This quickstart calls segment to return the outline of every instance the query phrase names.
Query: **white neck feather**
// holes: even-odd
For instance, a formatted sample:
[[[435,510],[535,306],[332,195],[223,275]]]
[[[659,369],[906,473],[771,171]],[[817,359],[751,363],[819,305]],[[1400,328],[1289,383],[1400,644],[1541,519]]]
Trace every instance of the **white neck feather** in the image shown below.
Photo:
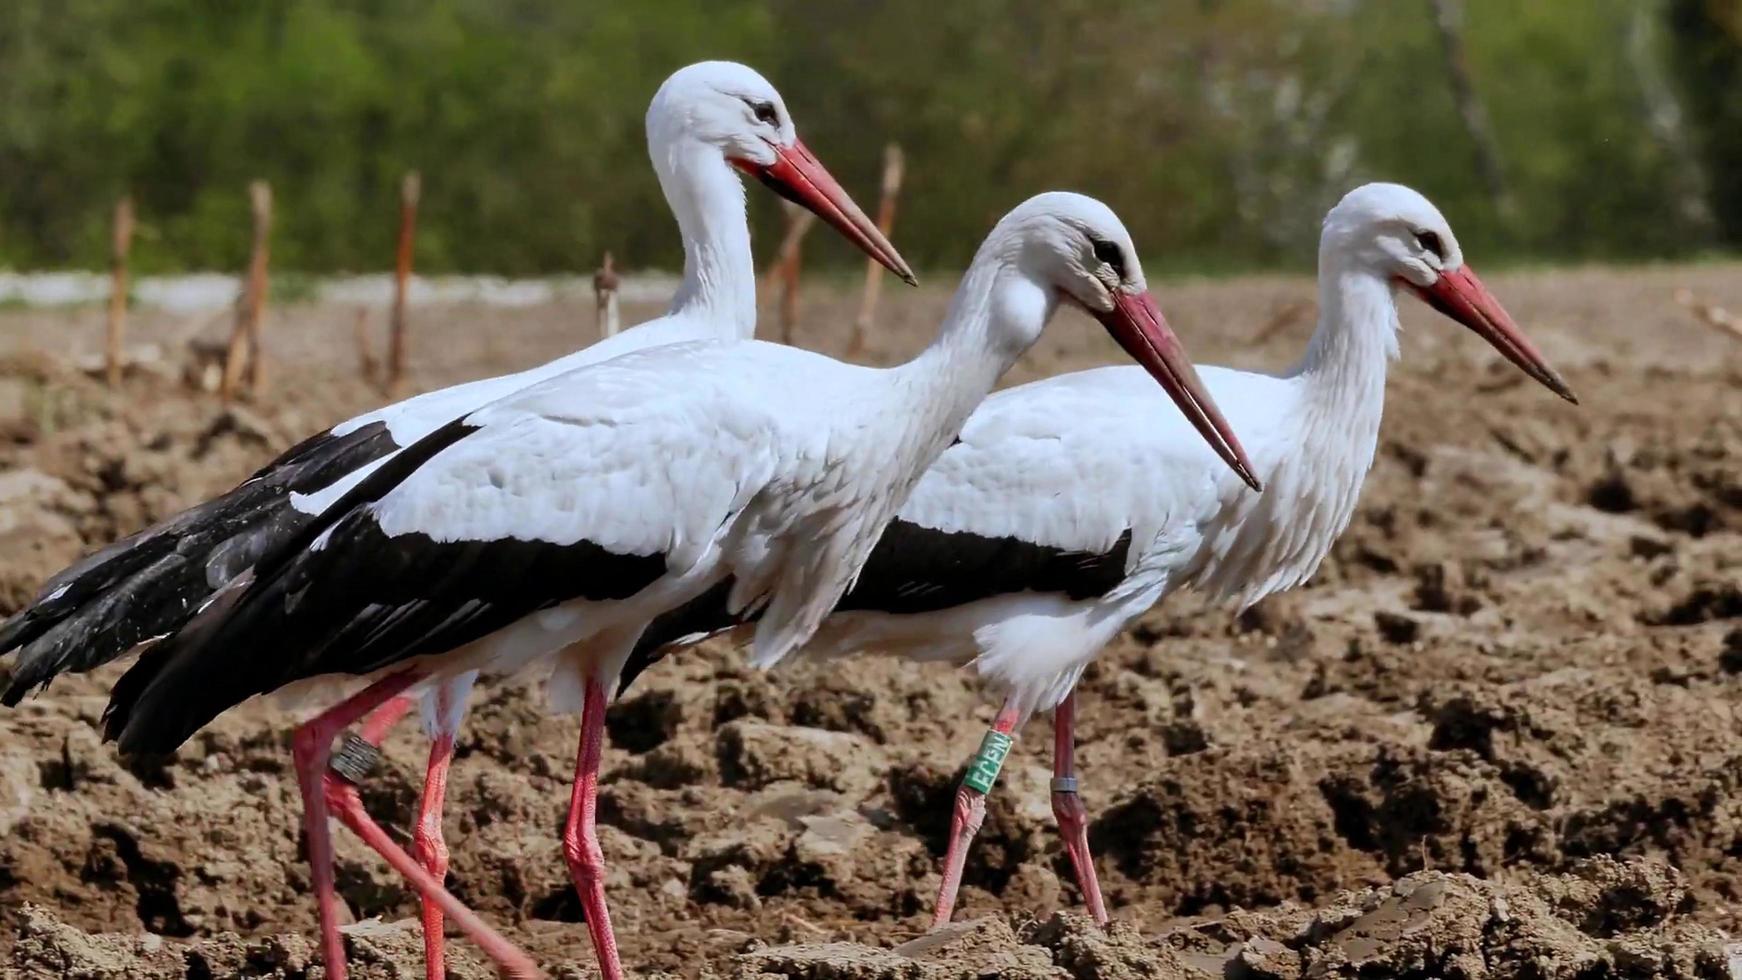
[[[1398,320],[1392,285],[1370,271],[1347,268],[1333,261],[1322,262],[1319,277],[1320,316],[1318,324],[1304,357],[1293,372],[1316,410],[1334,417],[1335,421],[1375,432],[1382,412],[1387,363],[1398,355]]]
[[[933,461],[1006,372],[1031,345],[1057,306],[1053,292],[1023,273],[989,242],[976,256],[958,288],[936,337],[918,356],[889,372],[894,391],[905,404],[925,406],[915,416],[910,431],[926,465]]]
[[[1195,571],[1197,585],[1214,594],[1235,597],[1243,607],[1270,593],[1298,585],[1314,572],[1353,516],[1363,481],[1374,460],[1382,411],[1387,362],[1396,352],[1396,309],[1390,285],[1378,275],[1322,262],[1319,281],[1321,311],[1318,326],[1302,360],[1288,377],[1296,396],[1278,409],[1288,413],[1260,444],[1248,443],[1267,484],[1264,494],[1241,494],[1225,513],[1226,522],[1204,554],[1205,564]]]
[[[1397,356],[1397,312],[1391,284],[1370,272],[1321,269],[1319,288],[1321,308],[1319,324],[1295,376],[1301,392],[1296,415],[1295,457],[1301,464],[1312,466],[1323,494],[1339,514],[1333,534],[1338,534],[1351,516],[1359,490],[1375,456],[1383,410],[1388,362]]]
[[[717,327],[720,339],[752,339],[756,321],[755,272],[741,180],[717,149],[690,139],[677,139],[653,150],[653,163],[666,198],[680,228],[685,252],[682,280],[667,314],[690,316]]]

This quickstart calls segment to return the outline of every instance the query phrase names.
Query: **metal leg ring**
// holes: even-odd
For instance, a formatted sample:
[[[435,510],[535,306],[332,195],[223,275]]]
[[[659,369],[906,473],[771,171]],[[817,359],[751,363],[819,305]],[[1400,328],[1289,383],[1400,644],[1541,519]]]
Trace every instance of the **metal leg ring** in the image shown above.
[[[354,733],[347,733],[329,759],[329,770],[352,784],[362,783],[379,765],[383,756],[380,748]]]

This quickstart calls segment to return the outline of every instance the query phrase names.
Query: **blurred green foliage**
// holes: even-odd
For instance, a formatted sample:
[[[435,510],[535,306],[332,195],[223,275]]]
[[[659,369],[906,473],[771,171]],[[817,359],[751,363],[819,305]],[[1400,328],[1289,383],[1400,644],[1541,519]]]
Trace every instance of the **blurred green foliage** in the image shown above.
[[[278,209],[273,241],[275,267],[311,271],[379,269],[390,265],[399,175],[412,167],[424,172],[418,268],[523,274],[590,267],[608,247],[625,267],[676,265],[678,244],[646,160],[641,119],[649,96],[670,70],[703,57],[745,60],[781,87],[807,141],[870,209],[885,140],[903,144],[909,172],[896,238],[912,261],[931,268],[962,263],[997,215],[1030,193],[1057,186],[1093,192],[1123,213],[1156,265],[1180,270],[1307,264],[1322,211],[1362,179],[1407,181],[1436,199],[1476,255],[1551,260],[1680,256],[1742,242],[1742,0],[1468,0],[1460,4],[1470,75],[1491,123],[1510,193],[1498,200],[1478,176],[1475,146],[1459,115],[1429,0],[245,0],[13,0],[0,6],[0,264],[28,267],[104,264],[114,197],[133,192],[143,226],[136,261],[146,269],[239,268],[248,244],[246,182],[260,176],[273,182]],[[777,211],[764,194],[751,194],[761,240],[768,247]],[[848,248],[814,246],[818,263],[846,263]]]

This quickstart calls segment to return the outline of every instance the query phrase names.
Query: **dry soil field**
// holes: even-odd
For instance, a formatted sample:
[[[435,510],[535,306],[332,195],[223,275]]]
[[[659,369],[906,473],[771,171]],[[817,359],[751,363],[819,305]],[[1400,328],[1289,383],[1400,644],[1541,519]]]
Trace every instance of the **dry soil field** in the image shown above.
[[[632,974],[830,980],[1255,977],[1727,977],[1742,911],[1742,345],[1702,327],[1670,299],[1677,286],[1742,311],[1742,267],[1724,265],[1640,271],[1589,270],[1494,277],[1491,284],[1585,400],[1576,410],[1535,387],[1462,329],[1410,304],[1401,361],[1391,377],[1381,451],[1354,523],[1314,583],[1236,617],[1186,596],[1150,614],[1087,674],[1080,710],[1085,796],[1115,926],[1104,934],[1084,922],[1049,815],[1045,719],[1026,728],[971,859],[957,926],[923,937],[954,782],[992,713],[962,675],[868,660],[762,676],[713,645],[661,665],[613,709],[601,813],[617,927]],[[65,681],[0,720],[0,973],[110,978],[319,977],[282,708],[267,702],[231,712],[167,762],[125,765],[96,735],[109,673]],[[66,350],[97,350],[101,313],[0,313],[0,609],[10,613],[50,573],[86,549],[228,486],[289,442],[374,400],[355,375],[354,309],[289,306],[271,314],[272,394],[236,413],[160,378],[136,377],[115,397],[65,368]],[[558,848],[577,721],[546,716],[536,691],[492,689],[461,739],[448,805],[452,889],[526,945],[560,978],[592,975],[592,958]],[[1303,349],[1313,318],[1305,279],[1164,283],[1161,303],[1201,361],[1282,369]],[[591,312],[562,306],[505,311],[449,307],[417,311],[415,381],[428,387],[532,363],[592,338]],[[421,977],[412,897],[373,855],[341,833],[339,874],[360,978]],[[1085,317],[1069,316],[1020,367],[1015,381],[1112,360],[1116,352]],[[402,833],[422,774],[423,740],[406,725],[365,799]],[[872,356],[893,360],[924,342],[947,297],[935,288],[891,292]],[[839,351],[852,300],[811,297],[798,342]],[[140,341],[171,337],[182,326],[166,315],[138,316]],[[488,976],[480,957],[456,941],[453,975]]]

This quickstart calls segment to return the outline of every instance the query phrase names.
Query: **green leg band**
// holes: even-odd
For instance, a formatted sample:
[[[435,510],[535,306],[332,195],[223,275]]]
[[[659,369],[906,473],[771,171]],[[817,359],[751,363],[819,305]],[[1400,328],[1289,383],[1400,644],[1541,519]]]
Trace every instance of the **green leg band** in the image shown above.
[[[963,781],[963,785],[982,794],[989,793],[1014,742],[1013,737],[995,730],[989,730],[985,735],[979,748],[972,760]]]

